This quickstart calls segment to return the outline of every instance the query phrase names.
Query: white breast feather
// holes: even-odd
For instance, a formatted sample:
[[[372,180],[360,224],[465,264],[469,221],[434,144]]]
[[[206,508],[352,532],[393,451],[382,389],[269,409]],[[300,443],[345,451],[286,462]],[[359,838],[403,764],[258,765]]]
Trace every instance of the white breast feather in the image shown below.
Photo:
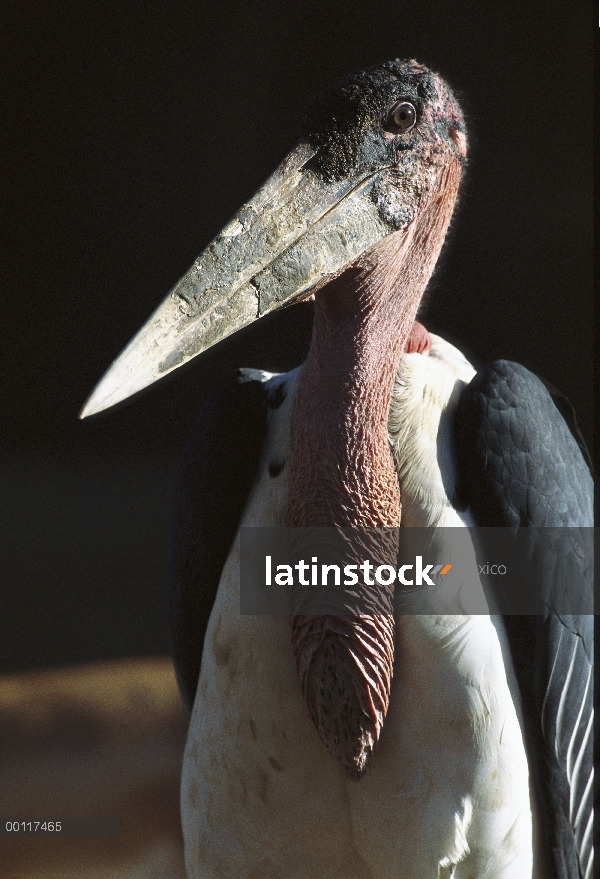
[[[455,467],[453,433],[453,416],[461,390],[475,376],[475,371],[458,350],[441,338],[432,334],[432,350],[426,355],[414,353],[403,356],[397,373],[388,423],[389,436],[396,462],[401,490],[402,504],[402,521],[405,526],[457,526],[474,523],[455,512],[451,504],[455,486]]]

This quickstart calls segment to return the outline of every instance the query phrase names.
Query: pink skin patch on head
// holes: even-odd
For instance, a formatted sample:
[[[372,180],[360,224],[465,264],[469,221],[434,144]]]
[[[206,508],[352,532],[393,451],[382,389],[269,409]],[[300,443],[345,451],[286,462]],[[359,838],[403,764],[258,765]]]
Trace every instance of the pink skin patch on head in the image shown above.
[[[432,345],[431,337],[426,328],[420,323],[415,320],[411,332],[405,347],[405,353],[416,353],[425,354],[431,349]]]
[[[462,157],[466,158],[467,149],[467,145],[466,138],[465,134],[457,128],[452,127],[449,129],[449,133],[459,152]]]

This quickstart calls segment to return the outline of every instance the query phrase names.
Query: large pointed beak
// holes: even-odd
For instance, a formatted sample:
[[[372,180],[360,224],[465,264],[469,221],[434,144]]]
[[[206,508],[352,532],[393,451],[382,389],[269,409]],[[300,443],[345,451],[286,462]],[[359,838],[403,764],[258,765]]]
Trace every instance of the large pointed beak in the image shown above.
[[[326,182],[309,166],[317,151],[301,140],[250,201],[243,206],[198,258],[110,367],[87,400],[80,414],[81,418],[97,413],[122,401],[261,316],[309,295],[311,289],[328,277],[334,275],[395,230],[380,219],[370,192],[375,172],[371,169],[342,180]]]

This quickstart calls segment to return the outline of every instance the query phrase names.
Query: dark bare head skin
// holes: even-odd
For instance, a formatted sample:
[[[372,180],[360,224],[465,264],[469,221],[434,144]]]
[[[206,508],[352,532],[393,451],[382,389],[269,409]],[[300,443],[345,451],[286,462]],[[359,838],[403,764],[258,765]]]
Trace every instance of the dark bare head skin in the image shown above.
[[[344,175],[363,163],[389,168],[371,192],[380,216],[397,230],[315,293],[315,318],[312,341],[295,405],[287,523],[291,526],[343,526],[396,529],[401,523],[401,500],[397,476],[388,441],[387,425],[394,378],[404,350],[427,350],[427,337],[414,326],[418,307],[444,241],[455,202],[466,153],[466,141],[461,111],[444,81],[414,61],[396,61],[358,74],[316,99],[304,122],[304,136],[320,147],[316,170],[326,176]],[[374,615],[355,618],[295,617],[291,620],[292,638],[302,690],[319,735],[349,778],[359,779],[364,775],[387,713],[394,660],[394,627],[391,592],[377,586],[369,597]],[[385,551],[393,565],[396,547],[392,538]]]

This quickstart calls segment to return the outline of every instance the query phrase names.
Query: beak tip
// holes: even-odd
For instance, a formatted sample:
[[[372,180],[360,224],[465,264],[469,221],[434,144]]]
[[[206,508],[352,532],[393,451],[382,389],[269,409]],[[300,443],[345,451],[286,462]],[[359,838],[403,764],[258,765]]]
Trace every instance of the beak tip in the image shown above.
[[[79,411],[77,416],[78,420],[83,420],[101,411],[104,407],[96,403],[94,399],[95,393],[93,392],[84,403]]]

